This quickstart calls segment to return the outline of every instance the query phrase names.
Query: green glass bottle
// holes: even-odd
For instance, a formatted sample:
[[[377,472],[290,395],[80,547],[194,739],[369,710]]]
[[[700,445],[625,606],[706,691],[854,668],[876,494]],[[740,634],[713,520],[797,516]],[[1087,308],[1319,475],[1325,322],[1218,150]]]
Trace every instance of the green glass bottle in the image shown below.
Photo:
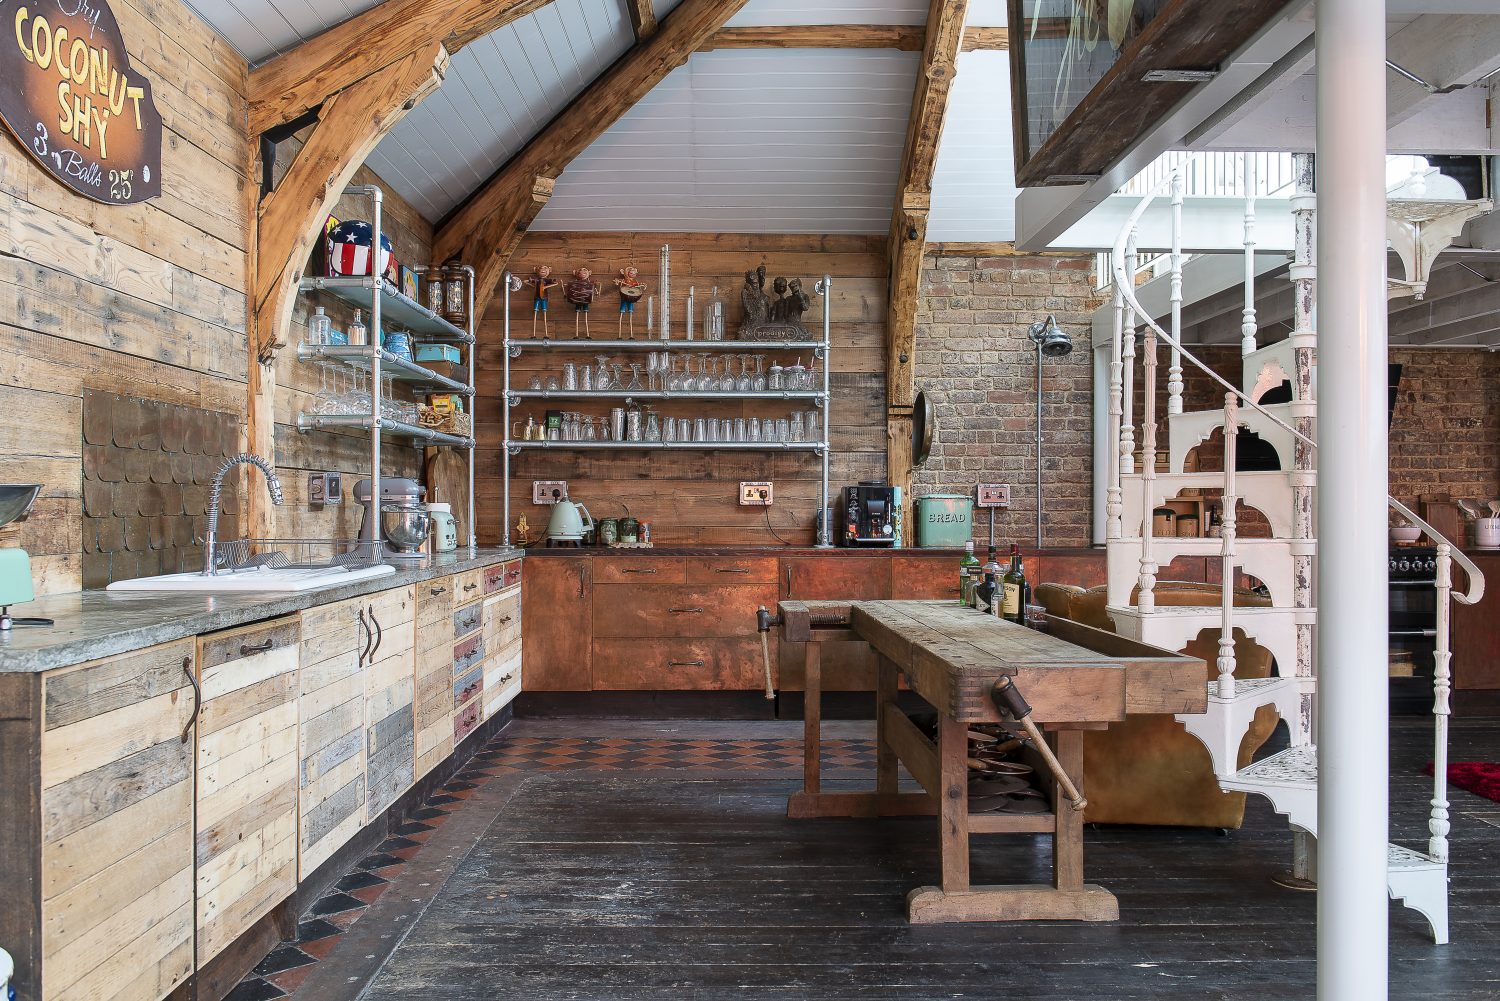
[[[974,553],[974,543],[971,539],[965,543],[965,554],[960,562],[959,603],[964,606],[972,607],[973,601],[972,590],[980,572],[980,562]]]
[[[1017,544],[1012,544],[1010,564],[1002,580],[1002,598],[1001,617],[1022,625],[1025,621],[1025,608],[1029,600],[1029,587],[1024,571],[1023,561]]]

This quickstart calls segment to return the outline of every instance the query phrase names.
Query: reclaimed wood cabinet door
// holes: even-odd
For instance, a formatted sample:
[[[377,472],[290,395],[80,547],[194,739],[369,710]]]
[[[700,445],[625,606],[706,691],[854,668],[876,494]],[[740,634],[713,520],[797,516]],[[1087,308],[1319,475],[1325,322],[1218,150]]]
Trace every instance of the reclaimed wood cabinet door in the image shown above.
[[[295,890],[297,882],[298,758],[298,673],[301,622],[293,615],[234,630],[199,636],[197,663],[203,705],[198,719],[195,852],[197,961],[201,968]]]
[[[491,595],[483,603],[482,626],[487,653],[484,663],[484,685],[482,718],[487,720],[512,700],[522,689],[522,589],[518,584]]]
[[[366,797],[365,746],[365,691],[362,669],[375,637],[366,617],[368,595],[316,607],[300,613],[301,649],[298,690],[299,828],[299,881],[310,875],[362,827]]]
[[[416,587],[415,653],[414,661],[415,677],[413,698],[415,763],[414,778],[418,780],[452,753],[454,733],[452,720],[454,707],[451,686],[452,653],[452,617],[454,606],[455,576],[447,576],[422,583]]]
[[[527,560],[523,584],[522,627],[525,640],[522,659],[526,691],[590,691],[592,687],[591,652],[593,609],[591,557],[563,557],[543,556]]]
[[[43,677],[42,733],[40,737],[41,999],[54,1000],[158,1001],[186,980],[194,968],[193,740],[195,640],[187,639],[48,673]]]
[[[367,614],[376,636],[365,659],[364,682],[365,705],[364,722],[366,785],[364,824],[376,821],[414,781],[414,663],[415,589],[407,586],[367,596]]]

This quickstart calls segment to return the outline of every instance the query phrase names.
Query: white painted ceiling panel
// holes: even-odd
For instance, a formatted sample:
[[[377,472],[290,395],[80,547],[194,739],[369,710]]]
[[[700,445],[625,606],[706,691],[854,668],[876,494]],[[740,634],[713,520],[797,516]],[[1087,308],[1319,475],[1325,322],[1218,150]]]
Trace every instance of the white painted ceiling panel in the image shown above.
[[[454,56],[443,85],[408,114],[370,156],[368,165],[429,220],[438,220],[476,189],[634,42],[624,7],[617,0],[554,0],[549,5],[469,45]]]
[[[983,26],[1005,26],[1007,22],[1007,5],[1006,0],[970,0],[965,20],[966,25]]]
[[[917,54],[876,50],[725,50],[693,55],[563,172],[552,197],[531,228],[542,230],[664,230],[739,232],[884,233],[888,228],[917,64]]]
[[[743,9],[726,23],[730,26],[816,25],[821,24],[925,24],[929,5],[923,0],[826,0],[815,4],[799,0],[750,0]]]
[[[293,47],[334,25],[378,4],[382,0],[187,0],[188,4],[253,65]]]
[[[1016,193],[1010,107],[1010,82],[1008,53],[997,51],[977,51],[959,54],[946,122],[935,167],[928,236],[931,241],[1013,241]]]

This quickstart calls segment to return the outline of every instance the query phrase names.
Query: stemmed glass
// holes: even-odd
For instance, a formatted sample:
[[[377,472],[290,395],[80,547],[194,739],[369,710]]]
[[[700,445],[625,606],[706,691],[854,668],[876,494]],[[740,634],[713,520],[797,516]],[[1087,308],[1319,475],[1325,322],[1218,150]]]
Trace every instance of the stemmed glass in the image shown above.
[[[753,380],[748,372],[751,355],[747,354],[740,354],[740,374],[734,387],[737,392],[745,393],[753,390]]]
[[[683,375],[677,372],[676,356],[667,355],[668,361],[666,390],[670,392],[679,392],[685,389]]]
[[[623,365],[615,361],[612,365],[611,388],[618,390],[624,388],[625,385],[623,380],[622,371]]]
[[[656,351],[648,352],[647,359],[647,385],[648,391],[654,392],[658,390],[658,355]]]
[[[610,381],[608,365],[609,358],[604,355],[597,355],[596,358],[598,364],[595,382],[596,391],[606,391],[614,387]]]
[[[766,355],[762,354],[754,355],[756,362],[756,369],[753,381],[753,391],[760,392],[766,391],[767,383],[763,372]]]
[[[631,378],[629,383],[625,388],[627,392],[643,392],[643,387],[641,381],[641,364],[638,362],[630,362]]]
[[[711,356],[708,352],[703,352],[699,354],[699,371],[700,377],[698,381],[698,387],[700,391],[712,391],[714,388],[714,383],[712,378],[709,373],[709,364]]]

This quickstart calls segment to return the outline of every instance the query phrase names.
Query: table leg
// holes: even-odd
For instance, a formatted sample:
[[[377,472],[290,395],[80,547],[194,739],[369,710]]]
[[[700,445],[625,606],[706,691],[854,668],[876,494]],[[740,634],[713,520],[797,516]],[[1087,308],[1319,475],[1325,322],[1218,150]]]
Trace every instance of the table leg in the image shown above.
[[[938,746],[939,764],[939,827],[941,870],[941,888],[946,893],[963,892],[969,890],[969,832],[967,802],[968,771],[967,766],[967,724],[940,713]]]
[[[805,645],[804,660],[804,793],[815,794],[820,791],[821,741],[821,643],[808,641]]]
[[[898,668],[893,662],[878,653],[871,647],[869,653],[876,676],[876,691],[875,706],[877,737],[876,746],[876,794],[882,796],[894,795],[898,789],[898,759],[895,751],[887,742],[884,705],[897,702],[898,686]]]
[[[1060,890],[1080,890],[1083,886],[1083,811],[1074,809],[1060,784],[1054,781],[1052,798],[1055,810],[1055,831],[1053,844],[1054,864],[1054,886]],[[1087,796],[1083,784],[1083,732],[1075,729],[1062,729],[1054,732],[1052,743],[1054,753],[1065,774],[1072,778],[1082,794]]]

